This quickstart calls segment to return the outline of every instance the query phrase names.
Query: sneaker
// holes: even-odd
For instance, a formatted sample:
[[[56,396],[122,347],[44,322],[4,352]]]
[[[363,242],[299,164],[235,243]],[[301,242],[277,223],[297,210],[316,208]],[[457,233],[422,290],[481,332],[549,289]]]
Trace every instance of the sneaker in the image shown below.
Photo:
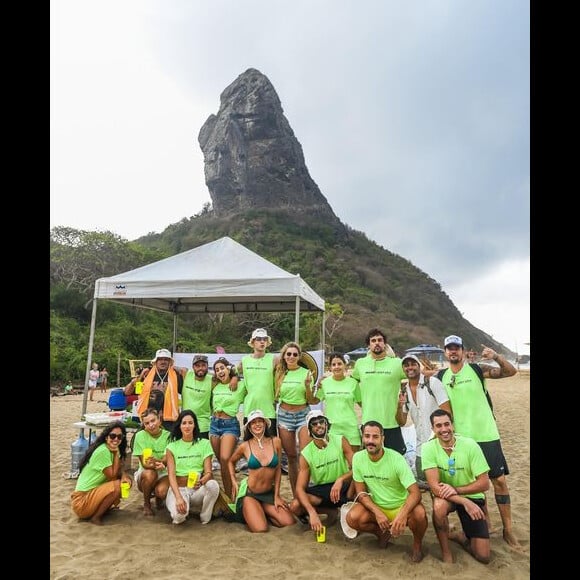
[[[248,469],[248,466],[247,461],[245,457],[243,457],[237,462],[235,470],[237,472],[247,473]]]

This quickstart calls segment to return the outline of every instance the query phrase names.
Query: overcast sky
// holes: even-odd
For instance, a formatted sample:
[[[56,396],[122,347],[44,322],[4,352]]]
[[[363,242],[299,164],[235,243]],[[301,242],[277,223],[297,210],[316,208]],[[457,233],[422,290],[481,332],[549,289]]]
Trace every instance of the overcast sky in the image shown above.
[[[342,222],[362,232],[383,247],[406,258],[437,281],[469,321],[512,350],[529,354],[530,328],[530,262],[529,258],[530,176],[530,8],[525,0],[51,0],[51,225],[114,232],[130,240],[199,213],[210,198],[204,179],[203,156],[196,137],[209,115],[218,113],[221,92],[248,68],[256,68],[269,78],[281,101],[283,110],[302,148],[310,174]]]

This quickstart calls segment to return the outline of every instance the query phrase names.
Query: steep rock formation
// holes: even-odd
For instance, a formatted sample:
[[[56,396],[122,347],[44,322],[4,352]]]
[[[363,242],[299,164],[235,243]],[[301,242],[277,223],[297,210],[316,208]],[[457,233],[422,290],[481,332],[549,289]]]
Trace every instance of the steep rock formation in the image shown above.
[[[200,130],[198,140],[204,155],[205,180],[211,197],[214,210],[219,214],[231,213],[252,208],[283,209],[302,212],[342,225],[310,175],[306,166],[302,148],[284,114],[279,97],[267,77],[257,70],[250,68],[243,73],[221,93],[219,113],[209,117]]]

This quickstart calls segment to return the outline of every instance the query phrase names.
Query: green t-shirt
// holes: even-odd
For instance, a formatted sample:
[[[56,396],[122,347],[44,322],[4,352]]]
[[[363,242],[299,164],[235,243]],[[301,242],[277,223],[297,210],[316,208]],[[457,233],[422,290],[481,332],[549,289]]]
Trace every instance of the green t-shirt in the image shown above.
[[[200,439],[196,442],[185,442],[182,438],[168,443],[166,450],[171,451],[175,461],[176,471],[176,476],[186,476],[191,471],[197,471],[200,477],[204,471],[204,461],[206,457],[213,455],[213,450],[210,442],[206,439]]]
[[[198,420],[200,432],[209,432],[211,410],[210,406],[212,377],[209,373],[200,381],[195,379],[195,374],[193,370],[189,370],[184,378],[182,392],[182,410],[192,410],[196,415]]]
[[[88,462],[81,471],[76,483],[75,491],[89,491],[99,486],[108,481],[102,470],[113,465],[113,454],[108,448],[105,442],[96,448]]]
[[[486,442],[500,440],[498,428],[487,400],[480,380],[476,373],[468,364],[464,364],[462,368],[455,376],[455,382],[453,387],[449,386],[454,373],[448,368],[443,375],[441,381],[445,388],[450,401],[453,413],[454,425],[456,433],[473,439],[478,442]]]
[[[358,419],[354,405],[361,402],[360,388],[358,382],[350,376],[346,376],[343,380],[337,381],[332,375],[323,379],[317,392],[317,396],[321,402],[324,401],[324,413],[331,424],[331,433],[345,436],[351,445],[361,445],[361,436]]]
[[[239,389],[233,392],[230,390],[229,383],[227,384],[218,383],[213,389],[211,402],[212,412],[223,412],[232,417],[236,417],[239,407],[241,399],[241,393]]]
[[[300,453],[308,463],[310,471],[310,483],[314,485],[333,483],[341,476],[349,471],[349,467],[342,448],[342,435],[338,435],[329,433],[329,437],[328,446],[321,448],[317,447],[314,441],[310,441]]]
[[[158,437],[154,437],[147,431],[143,429],[137,432],[134,436],[132,443],[134,456],[139,456],[143,455],[143,450],[147,448],[152,448],[152,456],[156,459],[160,460],[164,457],[166,447],[169,442],[170,433],[167,429],[162,428]],[[166,470],[167,469],[157,470],[158,477],[168,474]]]
[[[353,457],[353,479],[357,482],[364,482],[374,503],[384,509],[396,509],[404,504],[409,494],[408,487],[416,482],[414,475],[404,456],[392,449],[384,448],[384,454],[382,458],[375,462],[371,460],[366,449],[356,452]]]
[[[305,384],[307,376],[310,371],[307,369],[299,366],[297,369],[288,371],[285,376],[281,385],[279,400],[288,404],[295,405],[301,405],[307,403],[306,394],[306,389]]]
[[[264,357],[255,358],[251,355],[244,356],[241,360],[243,380],[239,386],[243,396],[243,409],[244,417],[247,417],[254,410],[259,409],[263,411],[265,417],[272,419],[276,417],[276,410],[274,400],[274,354],[270,353],[265,353]]]
[[[450,457],[442,448],[438,439],[431,439],[422,445],[422,471],[433,468],[438,468],[440,482],[449,484],[454,487],[467,485],[474,482],[479,475],[489,471],[489,466],[478,443],[468,437],[456,435],[456,445]],[[465,494],[465,497],[484,499],[486,494],[481,493]],[[451,467],[456,470],[454,474],[450,476],[449,471]],[[454,460],[453,465],[449,465],[449,459]]]
[[[363,424],[370,420],[374,420],[380,423],[385,429],[397,428],[396,415],[398,404],[398,396],[402,380],[406,379],[401,359],[397,357],[386,357],[380,360],[375,360],[370,354],[357,360],[351,376],[359,382],[362,402],[362,420]]]

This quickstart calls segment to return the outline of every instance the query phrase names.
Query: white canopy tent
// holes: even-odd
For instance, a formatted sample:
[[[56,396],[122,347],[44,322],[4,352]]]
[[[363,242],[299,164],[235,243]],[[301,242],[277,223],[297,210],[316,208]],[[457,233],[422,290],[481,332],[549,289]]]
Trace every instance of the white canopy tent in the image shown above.
[[[324,302],[298,274],[291,274],[243,246],[229,237],[225,237],[179,254],[115,276],[96,280],[91,321],[82,414],[86,413],[89,373],[92,359],[97,303],[99,299],[110,300],[137,307],[172,313],[174,317],[173,352],[175,352],[177,321],[177,314],[287,312],[295,312],[295,341],[299,342],[299,315],[301,311],[312,312],[322,312],[321,345],[324,345]]]

